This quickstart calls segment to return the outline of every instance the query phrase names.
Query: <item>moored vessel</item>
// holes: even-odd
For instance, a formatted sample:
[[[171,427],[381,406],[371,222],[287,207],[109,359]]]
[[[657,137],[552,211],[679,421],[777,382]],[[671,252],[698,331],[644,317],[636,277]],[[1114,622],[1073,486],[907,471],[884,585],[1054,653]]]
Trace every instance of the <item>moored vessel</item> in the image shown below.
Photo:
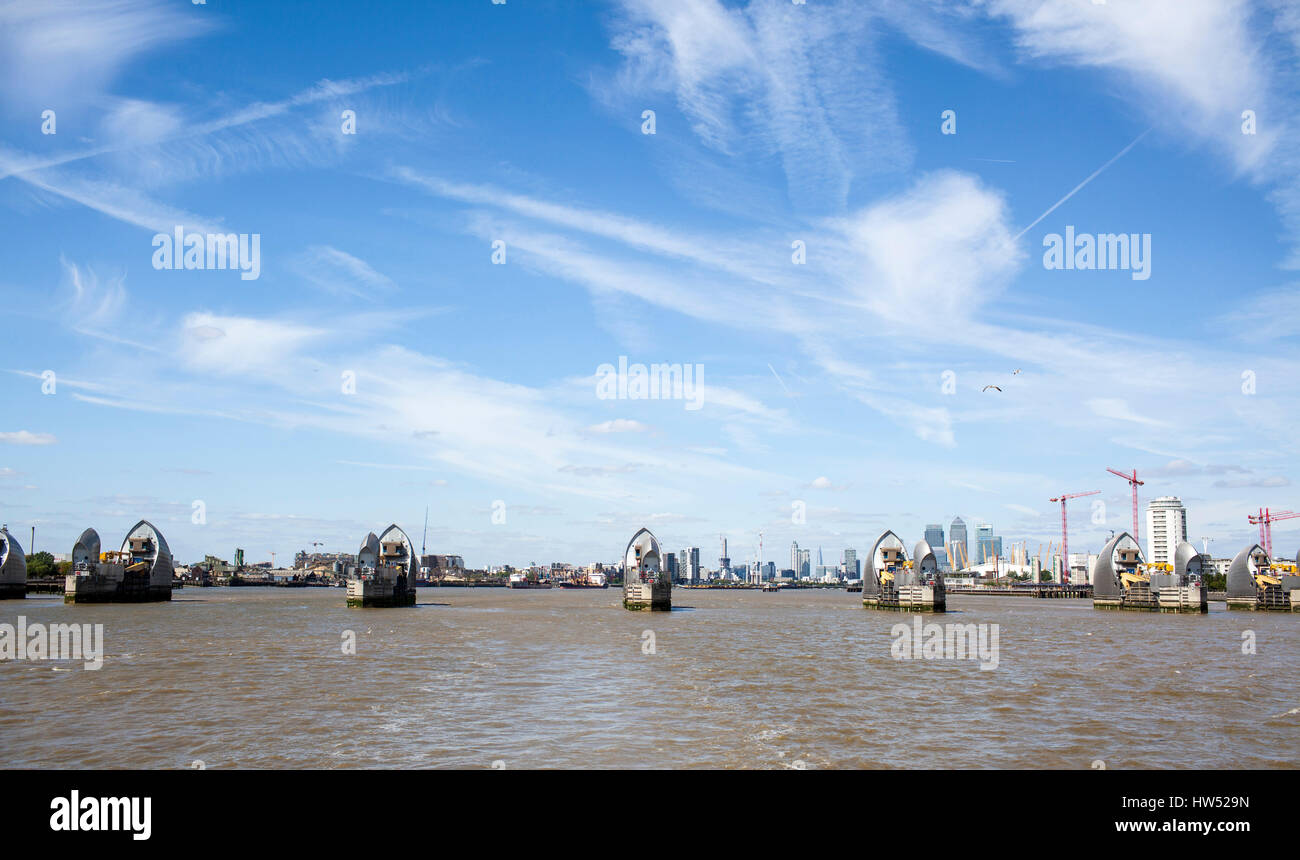
[[[559,587],[567,589],[607,589],[609,586],[608,579],[604,573],[595,573],[593,574],[586,574],[559,581]]]
[[[528,573],[517,572],[511,574],[508,580],[508,586],[513,589],[548,589],[552,588],[552,583],[549,579],[545,579]]]

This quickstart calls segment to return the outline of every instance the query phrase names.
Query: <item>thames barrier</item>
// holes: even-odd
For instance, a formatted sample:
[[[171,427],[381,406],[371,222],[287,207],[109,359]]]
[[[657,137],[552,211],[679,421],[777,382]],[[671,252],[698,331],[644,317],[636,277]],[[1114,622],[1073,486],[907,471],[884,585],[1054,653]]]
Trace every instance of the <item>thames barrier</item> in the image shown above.
[[[1129,533],[1124,532],[1111,539],[1102,550],[1094,568],[1093,579],[1093,608],[1176,613],[1204,613],[1208,611],[1207,589],[1203,581],[1199,554],[1185,540],[1177,546],[1174,565],[1167,571],[1164,566],[1147,563],[1137,542]]]
[[[370,533],[359,550],[356,571],[347,581],[346,604],[350,607],[410,607],[416,604],[415,580],[419,561],[409,538],[401,528],[394,524],[386,528],[380,536]]]
[[[14,537],[9,532],[6,525],[0,528],[0,599],[17,599],[26,597],[27,587],[27,570],[24,552]]]
[[[1257,543],[1242,550],[1234,557],[1227,574],[1227,605],[1230,610],[1290,611],[1295,612],[1300,611],[1300,577],[1296,573],[1296,565],[1273,560],[1265,549]],[[1300,554],[1296,561],[1300,565]]]
[[[862,583],[862,603],[865,608],[911,612],[944,612],[946,608],[946,596],[943,576],[938,566],[934,552],[925,540],[919,541],[914,548],[912,558],[908,559],[903,542],[894,532],[886,530],[876,541],[868,556]]]
[[[72,555],[73,571],[66,576],[64,599],[66,603],[128,603],[170,601],[172,597],[173,565],[171,553],[161,533],[148,521],[142,520],[127,533],[118,552],[101,552],[100,538],[94,529],[86,529],[73,547]]]
[[[629,542],[624,553],[624,578],[623,607],[630,610],[671,611],[671,596],[672,584],[670,574],[661,567],[661,551],[658,541],[648,529],[642,527]]]

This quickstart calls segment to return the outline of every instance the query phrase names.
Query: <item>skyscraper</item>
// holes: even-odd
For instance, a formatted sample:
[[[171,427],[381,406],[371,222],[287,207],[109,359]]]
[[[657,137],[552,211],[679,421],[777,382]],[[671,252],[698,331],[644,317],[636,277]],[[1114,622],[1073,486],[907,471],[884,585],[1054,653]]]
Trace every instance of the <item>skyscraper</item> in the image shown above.
[[[791,543],[790,566],[795,572],[796,579],[801,575],[800,550],[797,541]]]
[[[977,526],[976,531],[976,543],[975,562],[982,564],[996,557],[993,553],[992,541],[993,537],[992,530],[992,526],[988,524],[982,524]]]
[[[677,558],[678,571],[682,581],[688,583],[698,583],[701,576],[700,560],[699,556],[700,550],[697,546],[681,550]]]
[[[951,559],[954,569],[959,569],[969,565],[970,561],[967,543],[967,526],[960,517],[954,517],[949,529],[949,544],[952,549],[954,558]]]
[[[844,574],[846,578],[853,579],[859,578],[859,573],[858,562],[856,554],[856,549],[846,548],[843,554],[843,560]]]
[[[1176,550],[1179,541],[1187,540],[1187,521],[1186,510],[1178,496],[1163,496],[1150,501],[1147,506],[1147,520],[1146,524],[1147,546],[1146,556],[1149,563],[1160,563],[1173,564]]]
[[[949,569],[949,563],[944,542],[943,524],[927,524],[924,531],[924,539],[933,551],[941,570]]]

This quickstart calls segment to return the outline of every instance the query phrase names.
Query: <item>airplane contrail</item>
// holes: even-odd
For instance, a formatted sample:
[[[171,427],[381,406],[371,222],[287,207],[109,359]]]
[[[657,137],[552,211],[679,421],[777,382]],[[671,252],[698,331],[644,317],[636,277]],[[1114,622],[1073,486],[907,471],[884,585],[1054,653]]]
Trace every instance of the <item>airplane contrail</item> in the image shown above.
[[[1031,229],[1073,196],[1130,150],[1153,129],[1148,128],[1119,152],[1080,183],[1016,235],[1012,241],[1018,241],[1027,231]]]
[[[788,396],[793,396],[792,394],[779,375],[775,370],[769,362],[768,366],[771,371],[778,381],[781,386],[785,391]]]

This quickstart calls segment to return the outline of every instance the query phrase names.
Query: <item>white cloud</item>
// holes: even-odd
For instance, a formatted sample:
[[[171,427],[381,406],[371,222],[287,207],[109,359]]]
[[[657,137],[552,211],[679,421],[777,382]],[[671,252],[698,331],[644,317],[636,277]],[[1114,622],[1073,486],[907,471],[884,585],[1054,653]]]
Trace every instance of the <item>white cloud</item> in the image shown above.
[[[41,446],[54,444],[57,440],[53,434],[45,433],[34,433],[24,430],[9,432],[0,432],[0,443],[14,444],[28,446]]]
[[[896,105],[871,39],[871,16],[855,3],[793,4],[755,0],[742,8],[730,8],[715,0],[623,0],[623,15],[616,20],[611,45],[624,56],[625,64],[617,78],[619,93],[599,92],[608,101],[648,100],[669,92],[704,145],[723,154],[778,158],[786,175],[788,196],[798,210],[833,211],[843,208],[854,180],[864,174],[895,170],[908,164],[911,152],[903,142]]]
[[[1104,70],[1121,77],[1126,86],[1120,90],[1159,127],[1178,129],[1229,158],[1232,168],[1271,188],[1269,195],[1286,222],[1296,247],[1287,265],[1300,268],[1300,147],[1296,142],[1300,131],[1300,104],[1291,74],[1300,56],[1300,18],[1284,3],[1251,4],[1245,0],[1146,0],[1140,3],[1093,4],[1082,0],[990,0],[989,11],[1012,22],[1020,49],[1027,58]],[[1255,111],[1256,134],[1242,134],[1243,111]],[[1289,45],[1270,38],[1275,32],[1291,36]]]
[[[1258,44],[1249,27],[1250,5],[1242,0],[1146,0],[1140,3],[1095,4],[1076,0],[992,0],[991,11],[1009,18],[1017,29],[1017,44],[1028,57],[1124,72],[1141,90],[1142,105],[1163,121],[1173,120],[1229,148],[1245,167],[1260,155],[1254,141],[1244,140],[1239,128],[1241,111],[1268,98],[1269,78],[1262,64]]]
[[[841,271],[860,271],[851,286],[858,299],[875,314],[897,321],[914,321],[924,318],[951,321],[969,316],[997,294],[1025,257],[1011,240],[1006,202],[1001,194],[988,188],[972,175],[944,171],[922,177],[908,191],[877,203],[853,217],[836,222],[844,237],[848,257]],[[850,264],[854,257],[862,263],[860,270]]]
[[[207,336],[189,338],[180,356],[181,362],[192,369],[223,375],[242,375],[254,370],[271,371],[282,378],[302,347],[327,336],[325,330],[289,322],[217,315],[205,312],[187,314],[182,323],[182,330],[190,332],[221,332],[221,337]]]
[[[118,146],[132,147],[152,144],[176,135],[182,126],[183,120],[177,107],[134,99],[118,99],[111,107],[102,123],[104,134]]]
[[[614,419],[592,425],[586,429],[590,432],[603,434],[610,433],[639,432],[647,432],[650,428],[641,422],[630,419]]]
[[[1291,481],[1283,476],[1270,476],[1264,477],[1225,479],[1214,482],[1213,487],[1218,488],[1226,488],[1230,489],[1241,488],[1274,488],[1290,486]]]
[[[1100,417],[1154,427],[1161,427],[1166,426],[1167,422],[1134,411],[1125,400],[1117,398],[1092,398],[1085,403],[1092,412]]]
[[[294,265],[300,275],[314,285],[328,292],[351,295],[366,298],[377,292],[391,291],[395,286],[391,279],[377,271],[366,262],[348,253],[327,245],[313,245],[295,259]]]
[[[60,263],[66,279],[72,290],[72,298],[68,313],[77,328],[102,331],[113,328],[125,306],[126,296],[123,276],[114,277],[101,284],[96,273],[89,268],[83,273],[79,266],[61,258]]]
[[[1275,340],[1295,337],[1300,330],[1300,283],[1292,283],[1280,289],[1265,291],[1245,301],[1240,309],[1231,311],[1223,319],[1223,330],[1237,341],[1256,343],[1262,340]]]
[[[472,204],[489,206],[532,219],[619,242],[633,249],[691,262],[763,282],[770,282],[770,273],[750,263],[751,255],[746,253],[747,245],[725,236],[712,236],[696,233],[684,235],[663,227],[614,212],[558,203],[485,185],[452,182],[406,167],[391,170],[392,177],[437,196]]]
[[[43,0],[32,2],[11,1],[0,5],[0,88],[7,100],[24,104],[61,105],[92,103],[110,86],[120,70],[141,53],[162,46],[174,46],[214,26],[209,18],[188,13],[188,8],[153,0]]]

